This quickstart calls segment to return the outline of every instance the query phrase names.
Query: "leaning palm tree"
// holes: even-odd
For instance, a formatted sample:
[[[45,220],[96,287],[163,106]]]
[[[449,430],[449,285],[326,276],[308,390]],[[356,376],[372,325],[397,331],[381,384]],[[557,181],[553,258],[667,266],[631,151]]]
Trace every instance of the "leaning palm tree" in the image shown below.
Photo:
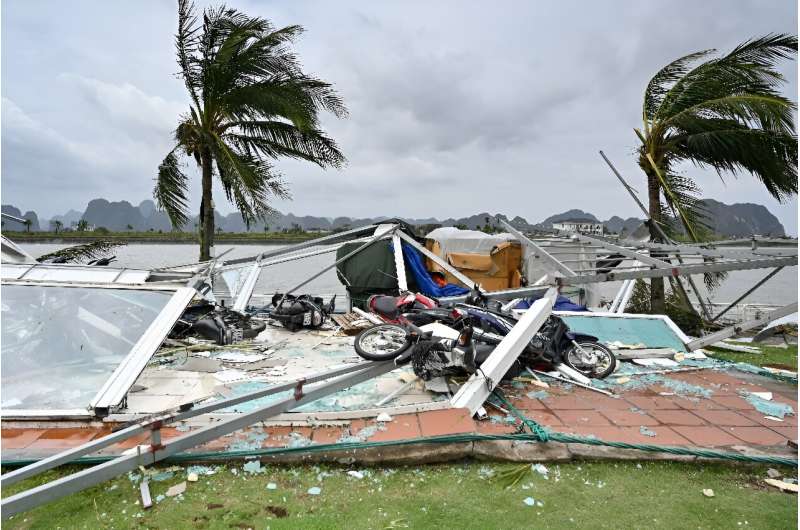
[[[209,260],[215,230],[212,197],[212,181],[216,175],[229,201],[235,204],[247,226],[275,212],[268,204],[269,199],[289,197],[286,186],[269,161],[285,157],[309,161],[323,167],[339,167],[346,161],[336,143],[322,131],[318,115],[324,109],[339,117],[346,116],[346,107],[331,85],[303,72],[292,48],[293,41],[303,31],[299,25],[275,29],[266,19],[249,17],[225,6],[205,9],[200,23],[190,0],[178,0],[177,57],[183,79],[191,100],[189,111],[182,116],[175,132],[176,144],[159,166],[154,196],[160,208],[166,211],[174,227],[183,226],[188,222],[187,203],[188,178],[181,169],[179,158],[184,155],[194,160],[201,170],[202,196],[200,207],[200,260]]]
[[[692,240],[699,241],[708,225],[699,197],[700,188],[694,179],[678,171],[679,163],[690,162],[696,167],[714,169],[721,177],[725,174],[749,173],[763,183],[769,193],[780,202],[797,193],[797,141],[794,122],[795,104],[778,92],[785,80],[775,67],[780,60],[793,58],[797,51],[797,37],[785,35],[769,35],[744,42],[725,56],[709,58],[716,50],[706,50],[681,57],[662,68],[650,81],[645,92],[643,110],[643,128],[634,130],[641,142],[638,162],[647,177],[651,239],[661,240],[657,224],[667,233],[680,225]],[[651,284],[651,311],[664,313],[664,279],[652,279]]]

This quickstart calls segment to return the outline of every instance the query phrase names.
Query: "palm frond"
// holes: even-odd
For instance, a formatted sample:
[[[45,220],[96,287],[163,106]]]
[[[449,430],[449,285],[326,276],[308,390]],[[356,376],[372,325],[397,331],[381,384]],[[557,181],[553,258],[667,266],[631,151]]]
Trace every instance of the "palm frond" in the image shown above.
[[[227,133],[223,136],[243,152],[253,155],[258,154],[275,159],[285,157],[305,160],[316,164],[322,167],[330,166],[338,168],[345,164],[346,160],[335,141],[325,135],[324,131],[317,129],[301,130],[291,124],[275,120],[238,122],[230,124],[240,131]]]
[[[35,260],[41,263],[79,263],[107,256],[110,251],[115,248],[126,245],[126,242],[106,240],[98,240],[89,243],[67,247],[41,256]]]
[[[796,55],[797,49],[797,38],[789,35],[769,35],[743,43],[723,57],[706,61],[685,74],[670,87],[663,99],[654,119],[665,120],[689,108],[707,101],[734,95],[753,95],[778,96],[777,87],[783,82],[783,78],[775,68],[776,61]]]
[[[649,82],[645,92],[643,110],[643,114],[646,120],[652,120],[658,111],[671,86],[688,72],[691,64],[717,50],[709,49],[687,55],[673,61],[661,69]]]
[[[280,175],[274,172],[271,166],[258,158],[237,152],[218,137],[213,152],[222,185],[228,200],[234,203],[241,214],[243,220],[248,227],[255,221],[265,219],[276,212],[269,204],[269,198],[288,198],[288,193]]]
[[[188,222],[187,207],[188,178],[181,170],[179,161],[176,155],[176,148],[167,155],[163,162],[159,165],[157,178],[153,193],[154,198],[158,207],[166,212],[173,226],[179,228],[183,226]]]
[[[193,2],[189,0],[178,0],[178,29],[175,39],[178,60],[185,85],[195,106],[201,108],[199,97],[202,77],[197,62],[194,57],[199,43],[197,19]]]

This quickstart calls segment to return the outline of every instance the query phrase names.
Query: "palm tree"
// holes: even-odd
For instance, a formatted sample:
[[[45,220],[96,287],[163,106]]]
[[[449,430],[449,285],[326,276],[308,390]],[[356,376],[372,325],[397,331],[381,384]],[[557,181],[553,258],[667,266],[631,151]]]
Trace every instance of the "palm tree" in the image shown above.
[[[30,229],[32,224],[32,220],[26,218],[23,223],[25,227],[26,232],[30,232]]]
[[[127,223],[126,228],[129,232],[132,231],[133,231],[134,227],[130,224],[128,224]]]
[[[84,219],[80,219],[77,224],[76,227],[77,231],[82,232],[86,231],[88,229],[89,225],[88,221]]]
[[[331,85],[304,73],[292,48],[293,41],[303,31],[299,25],[275,29],[266,19],[250,17],[227,7],[206,8],[200,24],[190,0],[179,0],[178,29],[176,36],[177,57],[183,79],[191,100],[189,112],[182,116],[175,132],[176,145],[159,166],[154,196],[160,208],[166,211],[174,227],[188,222],[187,203],[188,177],[181,171],[179,156],[191,157],[202,170],[202,200],[200,206],[200,261],[209,260],[214,234],[212,179],[217,175],[229,202],[234,202],[247,226],[273,213],[267,199],[288,197],[287,188],[268,160],[287,157],[309,161],[323,167],[339,167],[346,162],[336,143],[321,130],[318,115],[323,109],[339,117],[346,116],[346,107]]]
[[[59,220],[54,220],[53,223],[54,229],[56,234],[58,234],[60,230],[63,226],[63,222]]]
[[[794,122],[795,104],[777,91],[785,80],[775,67],[779,60],[792,58],[797,52],[797,37],[785,35],[769,35],[744,42],[726,55],[709,59],[716,50],[705,50],[682,57],[663,67],[650,81],[645,92],[643,108],[643,129],[634,129],[641,143],[638,162],[647,177],[651,239],[661,240],[657,224],[668,233],[677,225],[681,225],[692,240],[699,241],[706,226],[704,213],[699,198],[700,188],[694,179],[678,172],[678,164],[689,161],[696,167],[713,169],[720,175],[747,172],[762,182],[771,195],[781,202],[797,192],[797,141]],[[664,313],[664,279],[652,279],[651,284],[651,312]]]

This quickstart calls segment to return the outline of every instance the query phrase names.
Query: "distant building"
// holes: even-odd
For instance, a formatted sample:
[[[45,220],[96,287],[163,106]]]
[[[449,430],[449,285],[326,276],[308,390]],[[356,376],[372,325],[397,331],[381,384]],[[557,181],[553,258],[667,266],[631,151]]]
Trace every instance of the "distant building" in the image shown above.
[[[570,219],[552,224],[554,230],[566,232],[574,232],[593,235],[602,235],[604,231],[604,227],[602,223],[583,219]]]

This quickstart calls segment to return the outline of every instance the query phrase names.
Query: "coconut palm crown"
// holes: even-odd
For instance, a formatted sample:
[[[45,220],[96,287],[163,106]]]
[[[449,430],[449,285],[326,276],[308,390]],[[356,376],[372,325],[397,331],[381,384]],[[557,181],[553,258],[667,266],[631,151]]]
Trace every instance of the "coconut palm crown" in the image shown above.
[[[205,9],[200,21],[190,0],[179,0],[176,45],[180,74],[191,99],[189,111],[182,116],[174,135],[175,145],[160,165],[153,195],[159,207],[167,213],[174,227],[181,227],[188,223],[188,176],[182,171],[181,157],[189,157],[201,168],[202,198],[200,208],[200,260],[209,260],[215,230],[212,197],[212,180],[217,177],[228,200],[236,206],[247,226],[256,221],[267,218],[274,211],[269,205],[270,199],[289,197],[286,185],[270,161],[284,157],[309,161],[323,167],[341,167],[346,161],[335,141],[324,134],[319,121],[320,111],[327,111],[340,118],[347,114],[344,103],[331,85],[304,73],[292,48],[293,42],[302,31],[300,25],[275,29],[266,19],[250,17],[224,6]]]
[[[644,127],[635,130],[641,144],[638,150],[638,162],[647,177],[650,218],[668,232],[678,224],[694,242],[703,238],[707,222],[699,197],[700,187],[694,179],[679,170],[679,165],[688,162],[699,168],[712,168],[720,177],[748,173],[760,181],[772,196],[781,202],[797,193],[797,139],[794,120],[796,105],[778,92],[786,80],[776,68],[779,61],[793,58],[797,52],[797,37],[788,35],[772,34],[744,42],[725,55],[713,58],[716,50],[706,50],[684,56],[663,67],[650,81],[645,92],[642,113]],[[653,310],[663,312],[663,280],[653,281]],[[659,240],[658,229],[651,223],[650,230],[652,239]]]

